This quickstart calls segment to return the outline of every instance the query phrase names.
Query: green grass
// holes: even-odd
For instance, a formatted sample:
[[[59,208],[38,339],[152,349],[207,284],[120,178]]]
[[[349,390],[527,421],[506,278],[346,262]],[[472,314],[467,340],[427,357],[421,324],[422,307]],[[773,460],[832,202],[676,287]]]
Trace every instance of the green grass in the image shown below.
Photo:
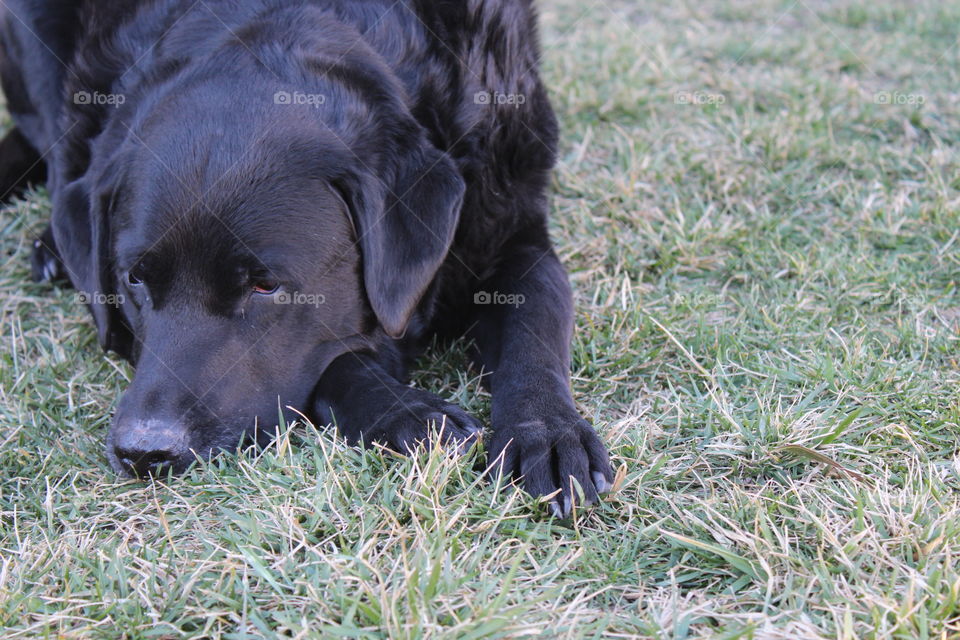
[[[597,425],[621,470],[618,490],[602,505],[563,524],[525,495],[479,482],[470,462],[434,455],[400,461],[346,447],[325,430],[297,424],[260,456],[223,457],[168,485],[121,481],[109,471],[101,447],[113,405],[130,375],[128,367],[99,353],[91,323],[70,292],[28,283],[29,242],[50,212],[43,191],[3,210],[0,383],[0,627],[5,638],[249,638],[253,637],[490,638],[539,634],[551,638],[960,638],[960,218],[959,3],[934,0],[543,1],[544,72],[562,122],[563,147],[554,185],[554,236],[571,273],[578,304],[574,385],[579,407]],[[417,382],[486,417],[489,403],[459,346],[426,357]]]

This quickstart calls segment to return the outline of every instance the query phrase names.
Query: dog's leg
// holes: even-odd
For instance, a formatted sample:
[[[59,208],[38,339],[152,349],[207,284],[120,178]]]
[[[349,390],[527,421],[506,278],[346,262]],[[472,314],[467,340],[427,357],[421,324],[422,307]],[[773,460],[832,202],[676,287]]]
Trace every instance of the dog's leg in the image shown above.
[[[46,178],[46,164],[40,155],[23,135],[19,129],[14,126],[0,142],[0,202],[6,202],[21,194],[31,184],[42,183]]]
[[[34,242],[31,258],[31,271],[32,279],[36,282],[54,282],[69,283],[65,267],[58,253],[53,235],[52,226],[48,225],[45,230]]]
[[[611,487],[613,476],[607,452],[591,425],[578,414],[570,388],[570,343],[573,325],[572,298],[565,271],[549,244],[545,242],[511,246],[500,261],[499,272],[486,282],[474,298],[477,322],[469,333],[476,343],[479,363],[490,375],[493,435],[488,447],[490,464],[501,464],[504,473],[523,479],[524,486],[532,495],[548,495],[560,491],[550,506],[555,515],[568,515],[576,498],[570,478],[576,478],[587,502],[592,502]]]
[[[482,428],[479,422],[456,405],[447,402],[433,394],[404,385],[388,372],[374,356],[361,353],[347,353],[337,358],[325,371],[317,388],[314,408],[320,420],[325,423],[335,423],[339,431],[352,443],[362,442],[367,445],[378,442],[400,453],[406,453],[416,447],[419,442],[427,443],[431,425],[442,431],[442,445],[465,451],[478,438]]]
[[[0,142],[0,202],[7,202],[20,195],[31,184],[41,183],[47,179],[46,162],[16,127],[8,132]],[[65,271],[56,250],[50,226],[35,240],[31,260],[31,270],[34,281],[52,281],[66,279]]]

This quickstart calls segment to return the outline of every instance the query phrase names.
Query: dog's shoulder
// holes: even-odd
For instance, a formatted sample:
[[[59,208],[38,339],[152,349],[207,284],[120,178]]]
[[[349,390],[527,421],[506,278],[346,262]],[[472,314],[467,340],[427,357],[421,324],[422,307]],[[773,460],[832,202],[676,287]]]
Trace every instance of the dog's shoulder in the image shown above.
[[[540,50],[536,11],[530,0],[469,0],[465,2],[437,2],[433,0],[413,0],[412,6],[434,45],[434,55],[450,64],[447,86],[458,92],[457,113],[461,116],[460,128],[465,132],[494,122],[499,128],[505,120],[540,119],[546,114],[533,112],[549,107],[539,74]]]
[[[481,188],[488,196],[498,192],[505,200],[524,200],[526,193],[539,195],[544,190],[555,159],[557,140],[557,123],[539,72],[540,51],[536,12],[531,0],[409,0],[407,8],[414,13],[424,32],[425,53],[418,56],[415,115],[431,132],[438,144],[456,158],[467,181]]]
[[[545,87],[540,76],[540,46],[535,7],[530,0],[469,0],[465,2],[432,2],[428,0],[417,0],[426,21],[433,20],[437,27],[431,30],[435,37],[446,37],[444,44],[453,52],[458,66],[450,76],[458,87],[457,102],[449,112],[455,120],[456,142],[451,149],[469,186],[463,213],[462,229],[458,236],[461,255],[476,255],[478,264],[519,232],[546,237],[547,202],[545,195],[556,156],[558,125]]]
[[[507,255],[506,248],[517,241],[549,248],[547,228],[549,178],[555,162],[559,127],[540,73],[540,49],[536,10],[529,0],[469,0],[465,2],[418,0],[412,2],[434,45],[432,55],[446,66],[445,85],[421,92],[418,110],[429,115],[420,122],[443,127],[445,148],[454,158],[468,186],[454,243],[439,280],[443,284],[438,303],[454,318],[478,281],[489,277]],[[442,313],[434,316],[434,322],[443,324]]]

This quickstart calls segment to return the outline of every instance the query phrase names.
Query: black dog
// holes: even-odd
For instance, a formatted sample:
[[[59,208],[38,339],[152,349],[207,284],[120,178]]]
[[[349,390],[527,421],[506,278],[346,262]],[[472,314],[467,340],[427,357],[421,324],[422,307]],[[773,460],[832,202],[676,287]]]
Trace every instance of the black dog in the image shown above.
[[[441,426],[445,446],[470,445],[481,424],[453,404],[402,383],[406,366],[430,337],[470,336],[493,398],[490,453],[534,495],[556,494],[554,513],[570,512],[575,478],[588,502],[610,487],[612,477],[606,449],[574,406],[569,381],[572,305],[567,279],[548,238],[546,192],[557,140],[557,124],[537,72],[538,52],[534,10],[526,0],[4,0],[0,73],[15,127],[1,143],[0,189],[6,196],[45,174],[53,201],[52,224],[37,243],[32,265],[36,279],[69,278],[92,311],[102,345],[135,363],[136,376],[118,406],[106,449],[115,470],[141,475],[185,468],[198,457],[229,449],[277,421],[279,407],[294,407],[338,428],[351,441],[380,442],[400,451],[428,438],[430,422]]]

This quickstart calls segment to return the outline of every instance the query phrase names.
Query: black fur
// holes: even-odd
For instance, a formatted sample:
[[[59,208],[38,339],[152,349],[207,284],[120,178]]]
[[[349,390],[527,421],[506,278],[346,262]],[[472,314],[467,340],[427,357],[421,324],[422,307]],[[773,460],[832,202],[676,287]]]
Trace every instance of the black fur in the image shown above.
[[[427,422],[443,422],[446,443],[468,446],[480,431],[478,422],[459,408],[402,383],[407,365],[431,336],[470,335],[493,396],[490,453],[534,494],[554,494],[554,512],[570,512],[574,477],[590,502],[613,481],[606,450],[575,408],[568,386],[573,309],[566,276],[547,238],[547,188],[557,141],[557,124],[540,80],[534,10],[528,0],[208,0],[7,0],[2,22],[0,73],[15,127],[3,142],[0,188],[7,195],[42,177],[33,170],[44,158],[54,205],[51,229],[37,242],[33,274],[42,280],[66,275],[90,304],[102,344],[136,363],[136,376],[116,409],[107,455],[116,470],[141,474],[183,470],[195,457],[234,447],[260,423],[264,433],[289,406],[336,424],[351,441],[379,441],[401,451],[428,436]]]

